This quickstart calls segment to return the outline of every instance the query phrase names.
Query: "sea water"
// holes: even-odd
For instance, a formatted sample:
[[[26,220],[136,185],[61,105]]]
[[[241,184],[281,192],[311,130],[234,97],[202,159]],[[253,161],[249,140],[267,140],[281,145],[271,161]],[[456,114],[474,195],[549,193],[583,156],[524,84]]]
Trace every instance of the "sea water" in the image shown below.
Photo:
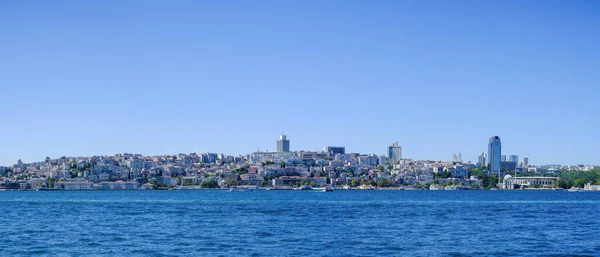
[[[107,255],[116,256],[533,256],[566,255],[600,256],[600,192],[534,191],[338,191],[329,193],[313,191],[267,191],[231,192],[223,190],[164,191],[0,191],[0,256],[103,256]]]

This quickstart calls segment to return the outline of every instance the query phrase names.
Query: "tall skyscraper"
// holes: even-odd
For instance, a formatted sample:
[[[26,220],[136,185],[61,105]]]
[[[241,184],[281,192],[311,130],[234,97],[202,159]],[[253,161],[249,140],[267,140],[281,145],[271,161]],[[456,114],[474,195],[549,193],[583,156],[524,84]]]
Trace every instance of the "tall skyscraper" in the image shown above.
[[[517,163],[518,165],[518,159],[519,159],[517,155],[509,155],[508,161],[511,162]]]
[[[290,143],[288,139],[287,141],[286,135],[282,134],[277,142],[277,152],[289,152],[290,150]]]
[[[392,161],[397,162],[401,160],[402,158],[402,147],[398,145],[398,142],[394,142],[391,146],[388,147],[388,158],[394,160]]]
[[[488,154],[489,168],[491,172],[500,174],[499,173],[501,169],[501,141],[499,137],[495,136],[490,138],[488,146]]]
[[[486,165],[486,158],[485,153],[481,152],[483,153],[480,153],[478,157],[478,161],[477,165],[480,167],[482,167]]]

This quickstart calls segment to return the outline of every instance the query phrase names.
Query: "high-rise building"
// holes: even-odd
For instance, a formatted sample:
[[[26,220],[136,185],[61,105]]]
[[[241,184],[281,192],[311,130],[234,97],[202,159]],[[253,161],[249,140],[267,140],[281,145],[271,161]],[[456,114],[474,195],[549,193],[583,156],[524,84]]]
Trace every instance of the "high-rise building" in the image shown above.
[[[488,156],[489,168],[491,172],[500,174],[499,173],[501,169],[501,141],[499,137],[495,136],[490,138],[488,146]]]
[[[482,167],[486,165],[486,159],[487,159],[485,155],[485,153],[481,152],[483,153],[480,153],[478,157],[478,161],[477,165],[480,167]]]
[[[337,154],[345,154],[345,147],[329,146],[325,146],[324,149],[324,151],[329,153],[331,157],[332,156],[335,156]]]
[[[517,163],[518,165],[518,155],[509,155],[508,161],[511,162]]]
[[[529,159],[528,157],[524,157],[523,160],[523,167],[528,167],[529,163]]]
[[[402,158],[402,147],[398,145],[398,142],[394,142],[391,146],[388,147],[388,158],[393,160],[393,162],[397,162],[401,160]]]
[[[290,143],[288,139],[287,141],[286,135],[282,134],[277,142],[277,152],[289,152],[290,150]]]
[[[387,163],[387,159],[386,157],[382,155],[383,156],[379,156],[378,161],[378,165],[386,165]]]
[[[460,151],[459,153],[453,153],[452,158],[452,162],[460,162],[458,163],[462,162],[462,159]]]
[[[501,160],[502,162],[506,162],[507,158],[506,159],[506,155],[501,155]]]

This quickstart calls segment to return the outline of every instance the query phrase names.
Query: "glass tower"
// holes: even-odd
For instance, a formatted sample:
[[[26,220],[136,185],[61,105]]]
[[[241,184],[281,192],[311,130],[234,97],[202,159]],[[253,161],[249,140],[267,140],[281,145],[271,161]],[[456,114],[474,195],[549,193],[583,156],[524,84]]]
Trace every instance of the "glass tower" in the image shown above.
[[[282,134],[277,142],[277,152],[289,152],[290,150],[290,144],[288,139],[287,141],[286,135],[284,135]]]
[[[401,145],[400,147],[397,141],[390,146],[388,148],[388,155],[387,157],[394,160],[394,162],[397,162],[401,160],[402,158],[402,150]]]
[[[488,148],[488,154],[489,168],[492,173],[499,173],[501,170],[501,141],[499,137],[495,136],[490,138]]]

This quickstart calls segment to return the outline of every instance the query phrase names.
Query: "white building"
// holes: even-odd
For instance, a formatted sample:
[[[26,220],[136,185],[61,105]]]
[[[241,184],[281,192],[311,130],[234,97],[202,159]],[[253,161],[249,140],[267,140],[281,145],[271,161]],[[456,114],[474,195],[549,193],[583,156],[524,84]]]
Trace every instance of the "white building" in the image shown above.
[[[92,183],[87,181],[59,181],[54,184],[55,189],[60,190],[91,190],[91,187]]]
[[[506,175],[503,180],[502,185],[503,189],[512,189],[524,187],[532,188],[536,186],[543,188],[556,188],[556,182],[560,179],[557,177],[513,177],[510,175]]]

